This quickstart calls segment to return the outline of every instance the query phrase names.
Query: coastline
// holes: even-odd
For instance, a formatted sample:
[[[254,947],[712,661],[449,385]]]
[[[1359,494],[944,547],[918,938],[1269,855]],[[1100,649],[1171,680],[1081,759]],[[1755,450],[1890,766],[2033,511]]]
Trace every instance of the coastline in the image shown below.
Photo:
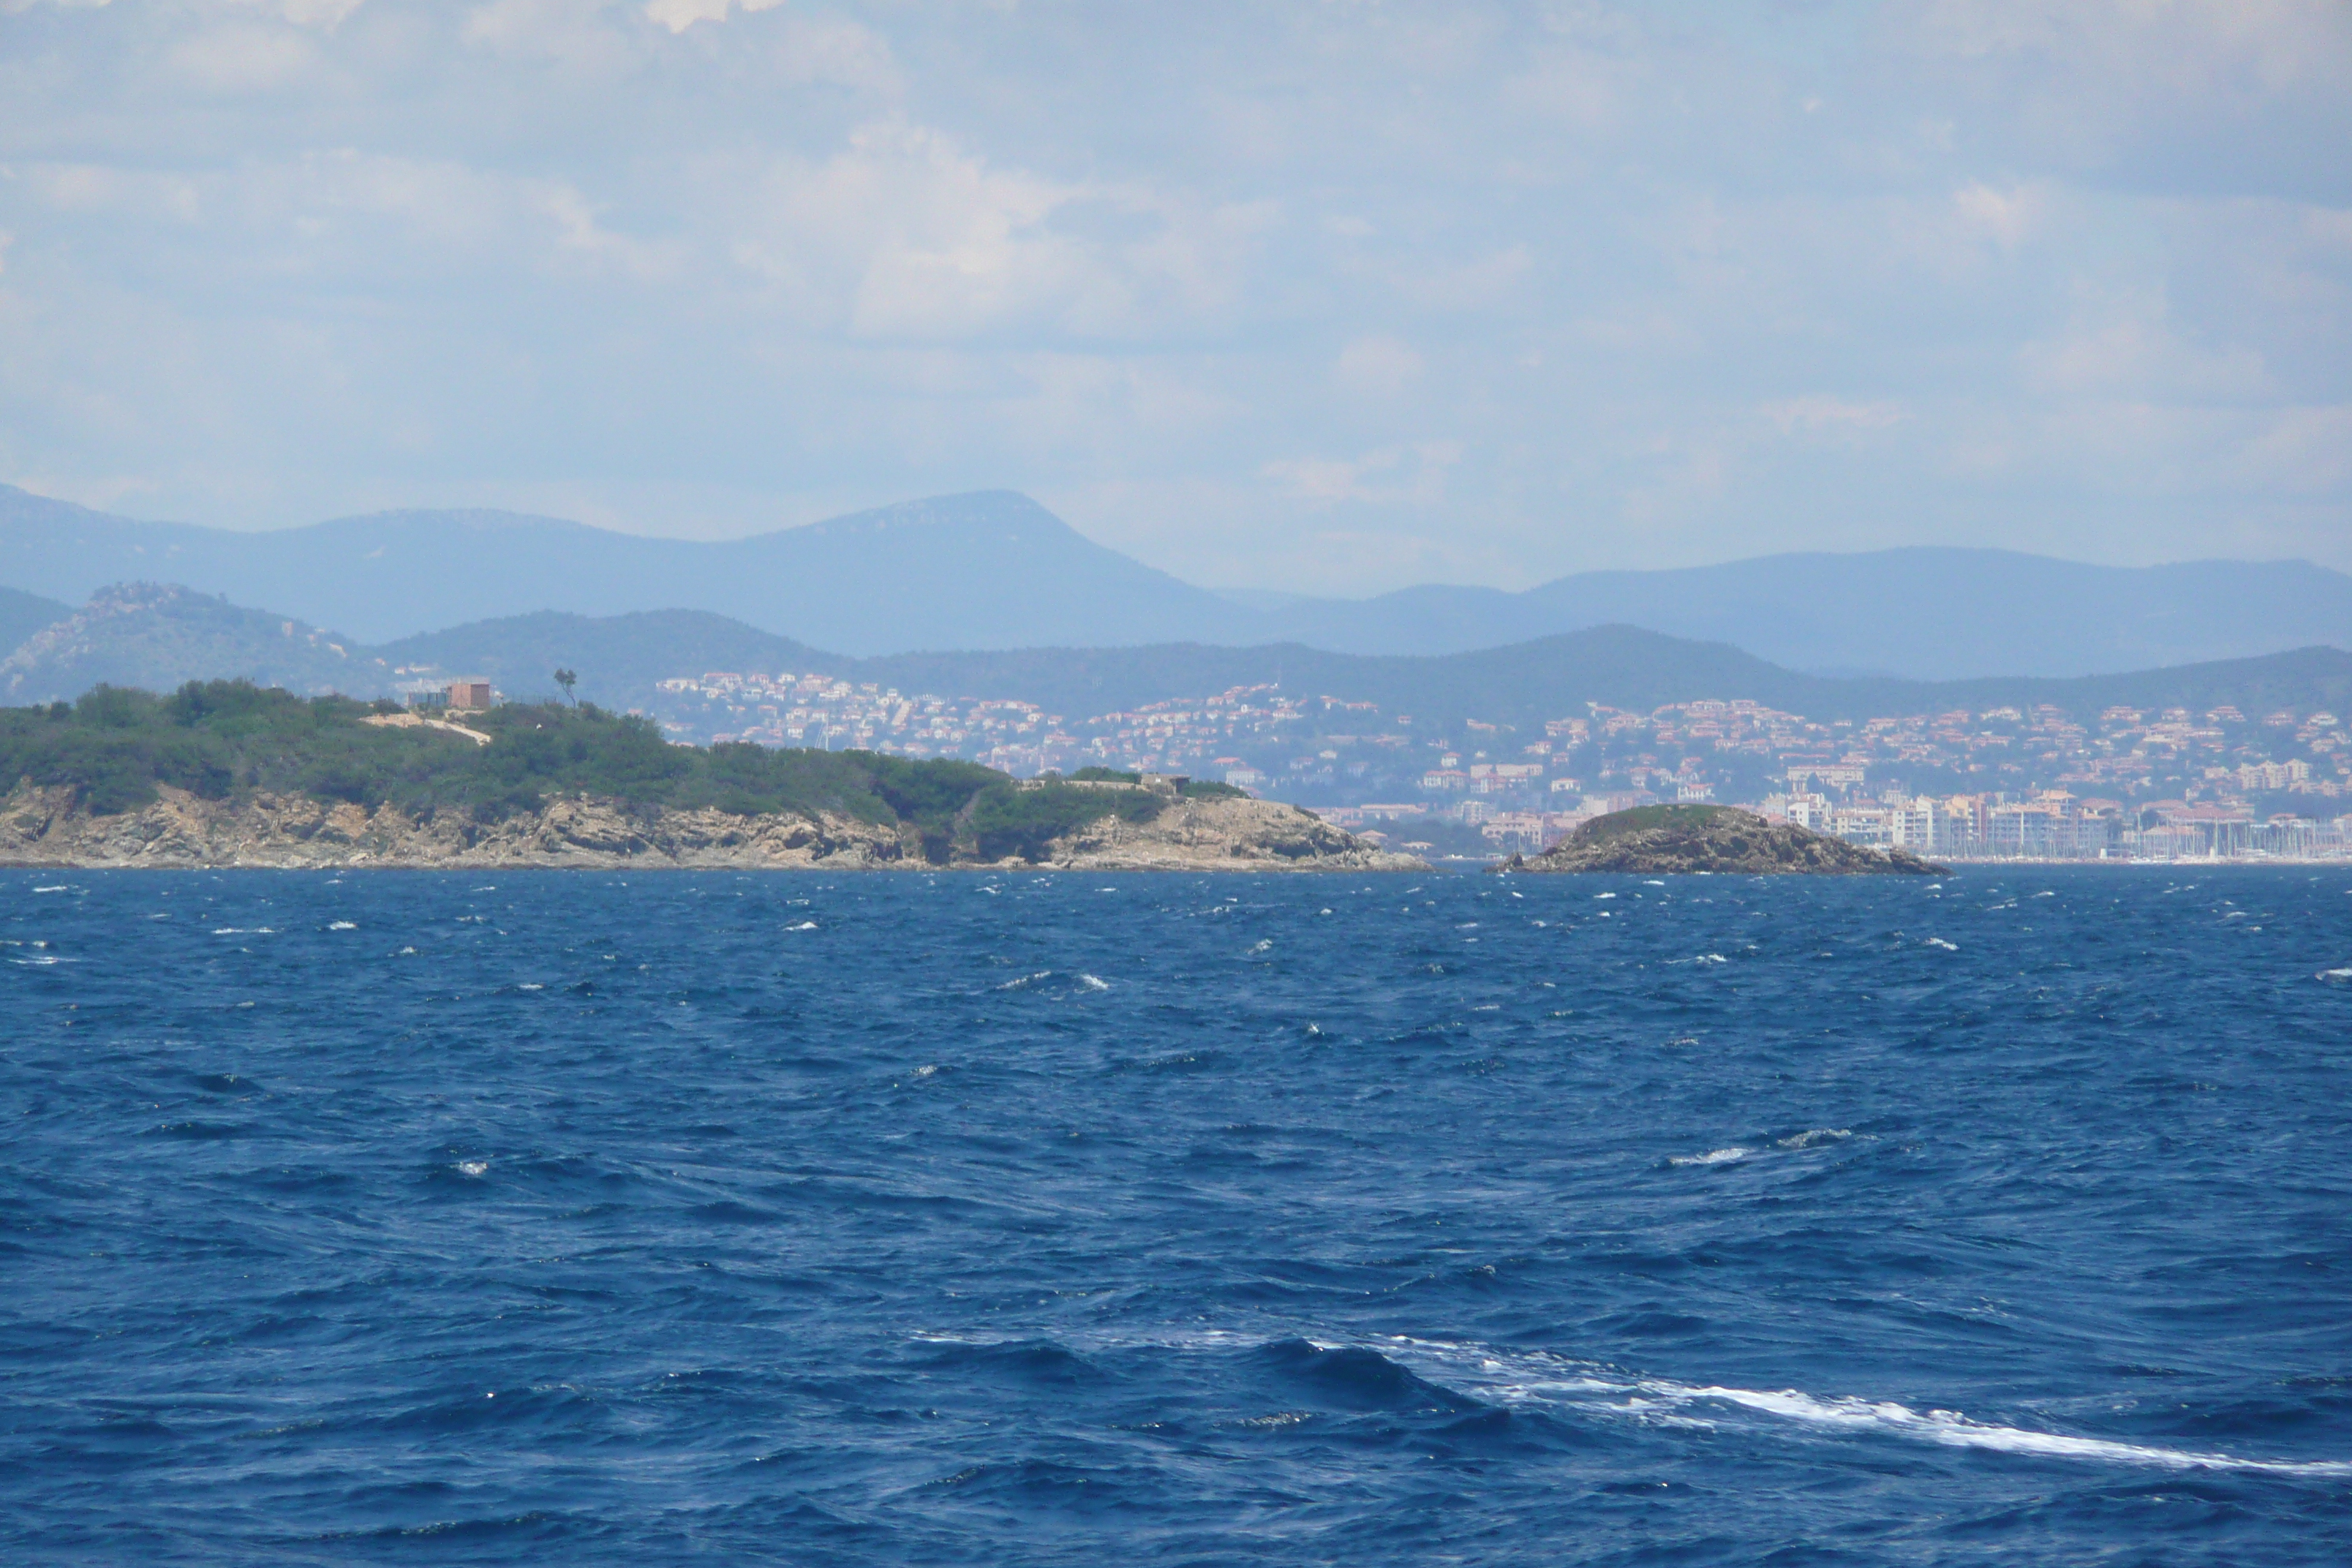
[[[0,866],[36,869],[479,869],[1139,870],[1291,872],[1428,871],[1426,861],[1381,849],[1293,806],[1251,799],[1176,801],[1139,825],[1108,815],[1052,840],[1039,858],[930,858],[911,832],[838,813],[746,815],[709,808],[638,807],[613,799],[566,797],[488,823],[454,813],[414,817],[393,806],[324,803],[308,796],[259,792],[236,800],[207,800],[166,785],[150,805],[107,816],[78,807],[69,790],[21,785],[0,801]]]

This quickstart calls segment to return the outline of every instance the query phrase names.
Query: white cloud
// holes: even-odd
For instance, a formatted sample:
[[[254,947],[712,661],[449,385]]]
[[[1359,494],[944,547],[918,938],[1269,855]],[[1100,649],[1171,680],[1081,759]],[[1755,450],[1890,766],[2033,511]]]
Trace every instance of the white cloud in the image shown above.
[[[553,61],[581,72],[610,79],[626,77],[643,59],[642,52],[609,15],[604,0],[492,0],[467,12],[459,32],[464,42],[509,58]],[[515,91],[518,84],[504,83],[505,90]]]
[[[1910,8],[1780,6],[1769,23],[1738,11],[1412,0],[1211,9],[715,0],[197,0],[101,7],[1,0],[0,163],[0,476],[147,476],[153,512],[275,523],[404,500],[538,496],[678,531],[730,528],[927,490],[1013,484],[1097,509],[1076,521],[1181,563],[1183,530],[1214,533],[1224,582],[1264,571],[1370,592],[1430,570],[1531,581],[1577,568],[1928,537],[2107,551],[2098,517],[2129,510],[2142,552],[2209,538],[2212,521],[2352,567],[2352,477],[2329,457],[2352,395],[2350,7],[2276,0],[1929,0]]]
[[[2014,248],[2025,239],[2040,212],[2042,202],[2038,192],[2021,186],[2003,192],[1978,181],[1969,184],[1954,194],[1952,205],[1963,226],[1990,237],[2005,248]]]
[[[644,14],[650,19],[665,26],[673,34],[681,33],[698,21],[724,22],[732,5],[748,14],[769,10],[783,4],[785,0],[650,0],[644,7]]]
[[[1902,422],[1907,416],[1901,404],[1889,400],[1857,402],[1821,394],[1770,401],[1760,405],[1759,412],[1785,436],[1839,434],[1850,435],[1887,429]]]
[[[2173,324],[2168,301],[2160,295],[2134,294],[2116,298],[2095,296],[2085,300],[2059,334],[2026,344],[2019,355],[2029,385],[2050,395],[2124,395],[2154,401],[2260,398],[2273,390],[2262,353],[2242,344],[2203,345],[2185,338]]]
[[[1059,180],[972,155],[939,131],[894,120],[860,128],[841,153],[818,163],[793,158],[776,166],[754,189],[736,258],[776,286],[806,316],[873,339],[955,340],[1022,327],[1084,337],[1129,336],[1213,312],[1233,292],[1254,236],[1271,217],[1260,205],[1238,205],[1205,209],[1138,187]]]
[[[174,69],[197,85],[215,93],[242,93],[277,89],[299,81],[317,68],[318,58],[311,42],[299,33],[280,27],[245,23],[228,23],[184,39],[173,48],[170,58]]]
[[[1434,503],[1444,497],[1446,471],[1461,462],[1466,450],[1459,440],[1433,440],[1376,449],[1351,459],[1307,458],[1276,459],[1263,465],[1261,471],[1288,495],[1320,507],[1345,502],[1365,502],[1386,506]]]
[[[1404,392],[1421,375],[1425,364],[1422,355],[1403,342],[1385,334],[1356,338],[1342,349],[1334,366],[1334,378],[1342,389],[1360,395],[1393,397]]]

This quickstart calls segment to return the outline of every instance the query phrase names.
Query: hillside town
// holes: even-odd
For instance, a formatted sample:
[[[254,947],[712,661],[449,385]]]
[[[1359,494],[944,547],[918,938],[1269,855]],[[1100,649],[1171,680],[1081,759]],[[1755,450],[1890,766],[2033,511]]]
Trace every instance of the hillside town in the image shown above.
[[[1861,844],[1897,847],[1947,860],[2334,858],[2352,852],[2352,731],[2332,711],[2107,708],[2093,713],[2011,707],[1819,721],[1743,700],[1696,700],[1638,713],[1594,704],[1524,731],[1473,720],[1442,722],[1344,698],[1252,686],[1087,716],[1049,713],[1034,702],[901,691],[815,674],[710,672],[661,681],[654,718],[681,742],[737,742],[969,759],[1024,777],[1094,765],[1212,778],[1315,810],[1335,824],[1418,852],[1466,855],[1541,850],[1596,815],[1663,801],[1729,803]]]

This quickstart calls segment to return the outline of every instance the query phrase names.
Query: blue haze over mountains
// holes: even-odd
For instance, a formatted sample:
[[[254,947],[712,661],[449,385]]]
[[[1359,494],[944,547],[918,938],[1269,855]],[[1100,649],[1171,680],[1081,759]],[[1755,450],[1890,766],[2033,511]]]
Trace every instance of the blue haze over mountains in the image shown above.
[[[1610,623],[1730,645],[1791,669],[1929,679],[2098,674],[2352,643],[2352,577],[2306,563],[2198,562],[2146,568],[2101,567],[1994,550],[1916,547],[1855,554],[1785,554],[1700,568],[1579,574],[1522,592],[1428,584],[1363,601],[1216,593],[1094,543],[1024,495],[998,490],[919,500],[741,540],[705,543],[624,534],[557,519],[482,510],[398,510],[265,533],[127,519],[0,486],[0,585],[77,605],[103,584],[137,580],[181,584],[379,645],[488,619],[552,610],[597,616],[678,608],[711,612],[828,652],[864,657],[933,650],[1199,643],[1238,647],[1288,642],[1340,653],[1422,656],[1488,648]]]

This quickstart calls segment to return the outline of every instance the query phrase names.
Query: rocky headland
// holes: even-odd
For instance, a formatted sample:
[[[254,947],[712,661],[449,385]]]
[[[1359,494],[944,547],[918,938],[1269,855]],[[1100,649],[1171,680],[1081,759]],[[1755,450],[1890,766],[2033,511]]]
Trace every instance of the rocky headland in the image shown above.
[[[0,865],[69,868],[967,868],[1360,871],[1426,868],[1421,860],[1381,849],[1296,807],[1248,798],[1168,799],[1145,821],[1108,815],[1054,838],[1035,856],[988,860],[961,850],[939,859],[910,829],[831,812],[751,814],[630,805],[611,799],[567,796],[487,822],[461,810],[409,814],[394,805],[324,802],[303,794],[260,792],[217,800],[163,785],[152,803],[132,810],[96,815],[78,803],[73,789],[21,784],[0,802]]]
[[[1900,849],[1878,850],[1729,807],[1707,805],[1660,805],[1612,814],[1584,824],[1571,837],[1536,858],[1513,857],[1493,869],[1513,872],[1573,872],[1858,875],[1940,875],[1948,870]]]

